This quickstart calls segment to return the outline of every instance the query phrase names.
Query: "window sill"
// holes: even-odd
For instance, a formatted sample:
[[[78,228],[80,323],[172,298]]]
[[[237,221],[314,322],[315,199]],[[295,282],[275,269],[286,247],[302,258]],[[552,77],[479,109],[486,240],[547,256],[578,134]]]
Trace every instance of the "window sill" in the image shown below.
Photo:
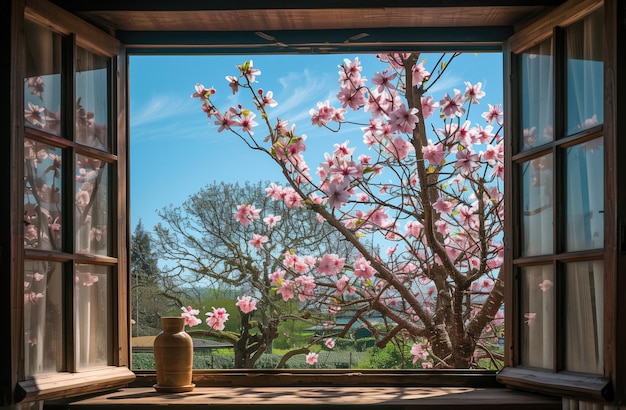
[[[253,408],[260,410],[297,408],[324,409],[351,407],[365,408],[406,409],[448,409],[460,407],[464,409],[505,409],[509,410],[524,409],[542,410],[561,409],[561,399],[503,388],[447,387],[305,387],[296,387],[198,387],[189,393],[157,393],[152,387],[126,388],[114,392],[69,402],[46,403],[45,408],[51,410],[99,410],[117,407],[131,407],[135,410],[151,409],[155,406],[168,406],[172,409],[181,409],[190,410],[211,408],[228,410]]]
[[[39,400],[50,400],[91,393],[105,391],[126,386],[130,383],[135,380],[135,374],[126,367],[103,367],[105,368],[91,369],[74,373],[57,373],[35,376],[32,378],[19,382],[15,390],[15,401],[19,403],[29,402]]]
[[[497,380],[507,386],[518,388],[543,394],[557,395],[577,399],[588,401],[592,401],[607,402],[612,400],[613,396],[612,386],[610,381],[599,376],[571,373],[561,372],[556,373],[534,369],[524,368],[504,368],[497,376]]]

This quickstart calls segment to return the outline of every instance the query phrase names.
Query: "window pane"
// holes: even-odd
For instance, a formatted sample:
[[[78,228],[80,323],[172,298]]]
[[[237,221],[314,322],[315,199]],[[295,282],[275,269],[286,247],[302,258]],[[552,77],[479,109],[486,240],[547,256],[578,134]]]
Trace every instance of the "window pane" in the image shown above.
[[[603,53],[603,8],[600,9],[566,29],[567,83],[567,131],[569,135],[594,126],[603,123]]]
[[[82,368],[107,365],[109,353],[109,332],[108,328],[110,307],[108,302],[110,297],[108,289],[108,278],[111,268],[92,265],[76,265],[76,272],[76,347],[77,367]]]
[[[24,82],[24,110],[25,126],[41,130],[54,135],[60,135],[61,99],[61,37],[43,27],[31,22],[25,21],[26,75]]]
[[[59,371],[63,370],[63,349],[62,314],[62,263],[25,260],[24,265],[24,365],[26,376]]]
[[[108,70],[108,59],[91,53],[78,47],[77,51],[76,94],[77,98],[76,105],[76,141],[89,146],[107,151],[110,147],[108,136]]]
[[[522,255],[528,256],[553,253],[553,201],[552,197],[553,175],[553,158],[552,153],[544,156],[522,163],[522,192],[523,208]]]
[[[566,320],[565,343],[565,370],[601,374],[603,374],[603,263],[599,261],[569,263],[566,268],[566,293],[565,314]]]
[[[28,249],[61,250],[62,244],[62,206],[61,202],[62,150],[56,147],[25,138],[24,145],[24,247]]]
[[[566,165],[567,169],[567,204],[565,208],[567,221],[565,238],[567,251],[574,251],[599,248],[603,248],[604,232],[604,197],[603,138],[601,137],[567,149]]]
[[[553,108],[554,103],[553,88],[553,54],[551,38],[526,51],[521,56],[521,91],[522,129],[523,137],[521,141],[521,149],[524,150],[545,144],[553,140]]]
[[[545,368],[553,368],[554,352],[554,323],[555,318],[554,305],[554,277],[552,266],[523,267],[521,279],[521,311],[523,324],[521,328],[522,341],[521,346],[521,363],[526,366]]]
[[[109,218],[108,187],[107,164],[100,160],[81,155],[76,155],[76,193],[75,198],[76,212],[75,216],[76,234],[76,252],[104,255],[109,254],[108,238]]]

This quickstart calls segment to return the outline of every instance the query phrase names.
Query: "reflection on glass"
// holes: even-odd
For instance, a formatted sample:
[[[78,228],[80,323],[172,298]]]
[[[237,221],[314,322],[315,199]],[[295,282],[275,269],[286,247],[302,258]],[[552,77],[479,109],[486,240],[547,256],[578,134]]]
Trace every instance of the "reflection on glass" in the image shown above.
[[[554,103],[553,88],[553,55],[551,38],[528,50],[521,55],[521,104],[522,132],[521,149],[525,150],[553,141],[553,107]]]
[[[603,108],[604,104],[603,97],[604,86],[603,81],[603,21],[603,9],[601,8],[580,21],[575,23],[566,29],[567,88],[567,133],[570,135],[603,123]]]
[[[108,110],[108,59],[91,53],[78,47],[77,52],[76,93],[77,97],[76,108],[76,142],[103,150],[108,150],[110,146],[107,132]]]
[[[552,266],[524,267],[521,273],[521,312],[523,325],[521,327],[521,363],[526,366],[544,368],[552,368],[554,364],[554,326],[555,320],[554,303],[555,293]]]
[[[24,260],[24,365],[26,376],[62,371],[63,355],[62,307],[62,263],[41,261]]]
[[[567,169],[566,239],[566,251],[574,251],[602,248],[604,243],[604,166],[603,138],[601,137],[567,149],[566,165]]]
[[[101,266],[89,265],[77,265],[75,274],[76,290],[76,300],[75,304],[76,312],[76,360],[78,368],[94,367],[107,365],[109,360],[109,333],[108,329],[109,317],[108,313],[109,309],[108,303],[109,297],[108,284],[109,268]]]
[[[76,179],[75,206],[76,252],[100,255],[108,255],[109,251],[108,240],[109,223],[108,194],[108,180],[106,163],[100,160],[82,155],[76,155]]]
[[[26,61],[25,65],[26,75],[24,79],[24,113],[25,125],[54,135],[60,135],[61,101],[61,37],[49,30],[30,21],[25,21],[25,35]]]
[[[603,374],[603,261],[568,263],[566,267],[565,328],[565,370],[589,373]]]
[[[520,164],[522,168],[522,183],[523,217],[522,244],[522,256],[528,256],[553,253],[553,200],[552,196],[553,178],[553,162],[552,153]]]
[[[62,152],[60,148],[25,138],[24,143],[24,247],[28,249],[61,250],[62,227],[61,181],[62,163]]]

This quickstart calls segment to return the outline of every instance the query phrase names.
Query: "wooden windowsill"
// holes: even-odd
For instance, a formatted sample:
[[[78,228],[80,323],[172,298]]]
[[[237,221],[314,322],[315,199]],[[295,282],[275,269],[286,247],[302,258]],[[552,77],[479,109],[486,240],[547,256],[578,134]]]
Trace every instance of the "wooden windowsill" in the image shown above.
[[[134,410],[151,409],[155,406],[168,406],[172,409],[223,409],[227,410],[252,408],[257,410],[302,408],[317,409],[342,408],[356,406],[360,409],[367,408],[410,409],[446,409],[450,408],[475,409],[531,409],[536,410],[561,409],[561,399],[503,388],[449,387],[370,387],[196,387],[192,392],[182,393],[157,393],[152,387],[127,388],[87,398],[46,403],[45,409],[56,410],[66,409],[75,410],[97,410],[118,407],[130,408]]]

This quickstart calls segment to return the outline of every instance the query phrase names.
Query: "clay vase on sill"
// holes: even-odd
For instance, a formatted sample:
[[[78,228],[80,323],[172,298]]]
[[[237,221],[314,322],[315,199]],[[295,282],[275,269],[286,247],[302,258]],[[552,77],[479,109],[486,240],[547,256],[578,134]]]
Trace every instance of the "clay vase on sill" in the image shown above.
[[[185,321],[184,317],[161,317],[161,322],[162,332],[156,336],[154,343],[154,354],[157,380],[157,384],[153,386],[157,392],[169,393],[182,392],[188,392],[193,390],[195,386],[192,382],[193,352],[193,344],[191,336],[184,331]]]

